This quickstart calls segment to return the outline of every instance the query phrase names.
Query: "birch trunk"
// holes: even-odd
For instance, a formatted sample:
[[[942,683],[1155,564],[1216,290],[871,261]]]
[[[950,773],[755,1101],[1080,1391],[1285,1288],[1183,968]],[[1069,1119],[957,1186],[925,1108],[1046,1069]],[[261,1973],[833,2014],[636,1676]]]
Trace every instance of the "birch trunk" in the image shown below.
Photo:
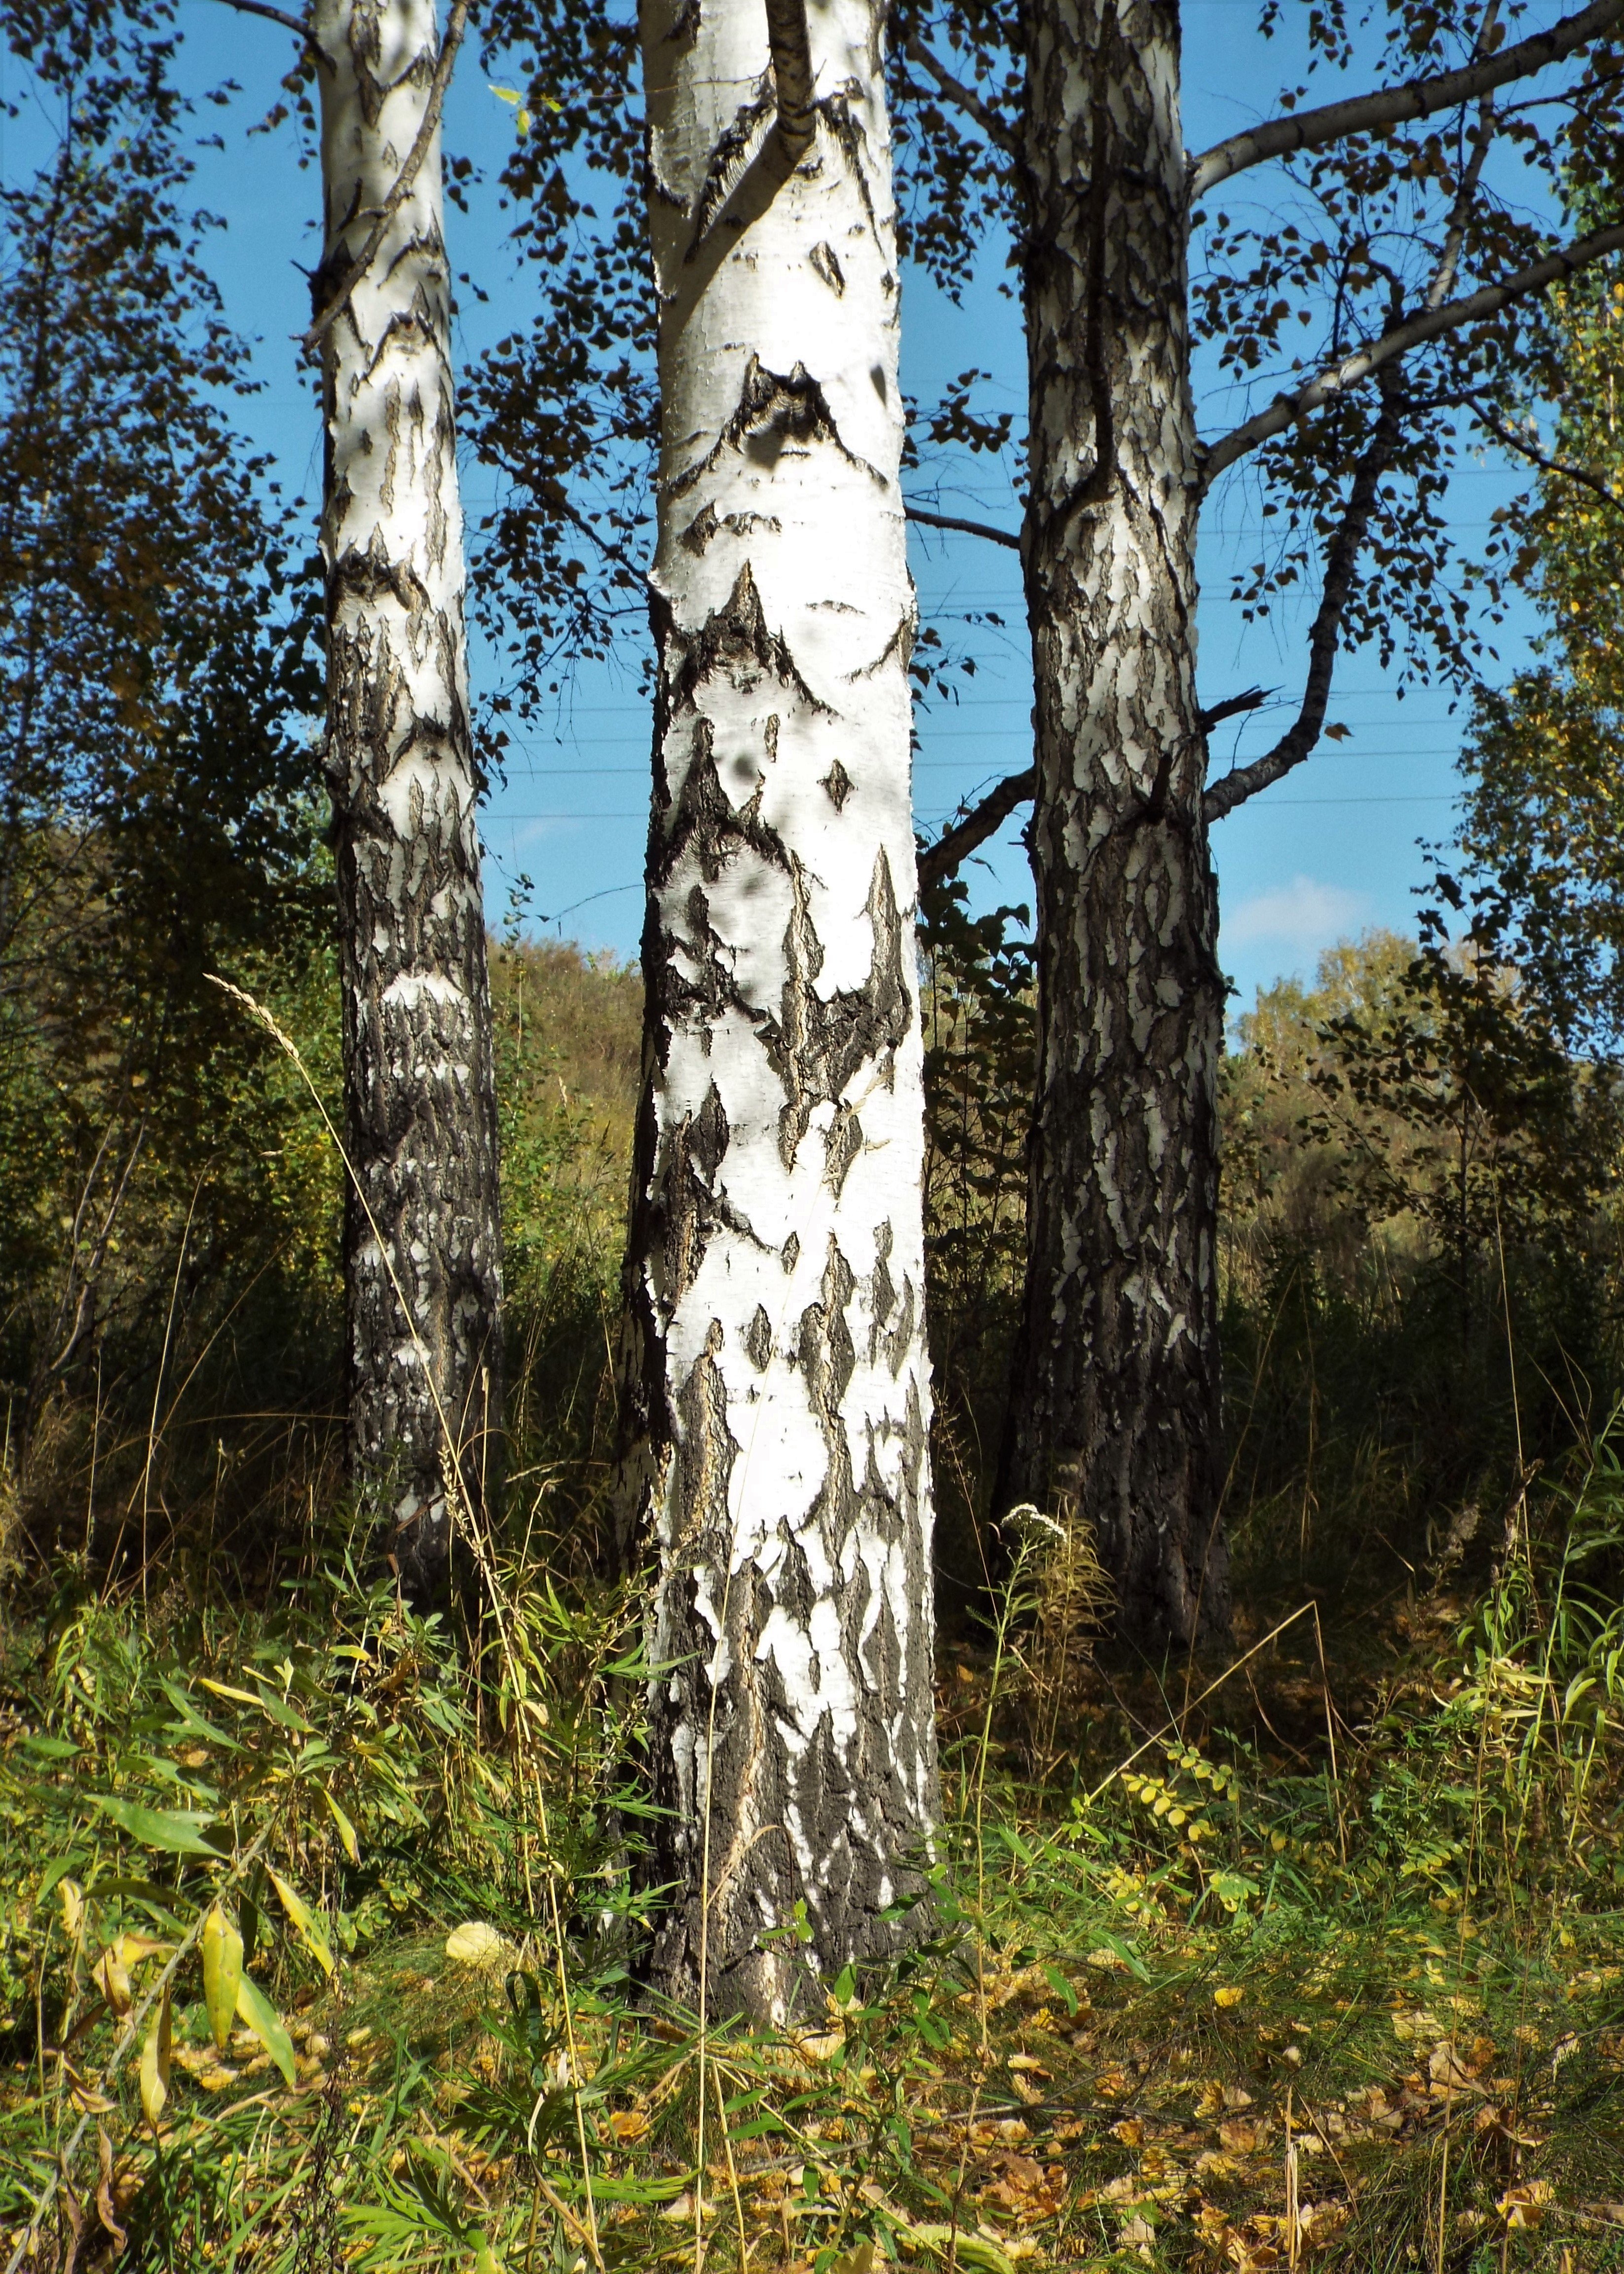
[[[907,1932],[892,1909],[915,1889],[936,1810],[928,1370],[922,1324],[922,1062],[914,961],[907,663],[915,619],[898,477],[902,431],[889,132],[881,82],[882,0],[796,0],[648,1],[643,14],[651,233],[661,309],[662,444],[652,615],[658,664],[646,930],[648,1071],[639,1129],[628,1276],[631,1341],[623,1545],[653,1566],[650,1710],[656,1883],[675,1883],[650,1957],[656,1984],[688,2006],[782,2021],[846,1962],[883,1958]]]
[[[1216,897],[1200,806],[1207,755],[1195,697],[1195,425],[1189,373],[1185,201],[1177,0],[1026,0],[1026,88],[1023,158],[1029,205],[1025,290],[1029,358],[1031,486],[1022,547],[1035,671],[1037,786],[1033,836],[1040,975],[1039,1076],[1029,1183],[1028,1281],[999,1500],[1071,1505],[1095,1527],[1125,1637],[1151,1649],[1187,1645],[1228,1624],[1227,1555],[1220,1528],[1216,1096],[1224,986],[1215,958]]]
[[[463,610],[464,576],[449,347],[450,292],[437,132],[371,260],[322,339],[326,463],[322,546],[327,580],[328,706],[326,764],[338,875],[347,1145],[359,1189],[349,1191],[345,1231],[350,1449],[355,1475],[387,1493],[387,1549],[403,1585],[418,1600],[440,1593],[448,1566],[451,1529],[445,1479],[453,1445],[470,1504],[478,1504],[486,1434],[500,1419],[498,1147]],[[311,27],[320,49],[325,256],[312,286],[317,315],[343,290],[423,125],[439,49],[432,0],[314,0]]]

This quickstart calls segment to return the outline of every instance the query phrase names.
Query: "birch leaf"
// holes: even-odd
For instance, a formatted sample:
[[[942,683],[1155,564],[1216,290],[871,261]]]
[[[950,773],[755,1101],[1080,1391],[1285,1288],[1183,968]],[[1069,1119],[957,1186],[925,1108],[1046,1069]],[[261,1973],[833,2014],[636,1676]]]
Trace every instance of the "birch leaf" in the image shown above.
[[[352,1823],[342,1809],[330,1793],[324,1790],[323,1796],[335,1823],[343,1849],[352,1864],[359,1864],[359,1854],[357,1840]]]
[[[139,2063],[139,2090],[143,2112],[154,2134],[158,2132],[160,2118],[169,2094],[171,2059],[171,2007],[167,1991],[149,2027]]]
[[[206,2006],[215,2045],[222,2053],[228,2047],[232,2022],[237,2011],[244,1949],[242,1935],[216,1902],[205,1922],[201,1935]]]
[[[272,1869],[269,1875],[289,1919],[327,1976],[330,1977],[335,1970],[335,1961],[325,1927],[319,1916],[281,1874]]]
[[[291,2087],[297,2077],[291,2039],[277,2012],[245,1972],[239,1977],[237,1992],[237,2013],[245,2026],[257,2037]]]

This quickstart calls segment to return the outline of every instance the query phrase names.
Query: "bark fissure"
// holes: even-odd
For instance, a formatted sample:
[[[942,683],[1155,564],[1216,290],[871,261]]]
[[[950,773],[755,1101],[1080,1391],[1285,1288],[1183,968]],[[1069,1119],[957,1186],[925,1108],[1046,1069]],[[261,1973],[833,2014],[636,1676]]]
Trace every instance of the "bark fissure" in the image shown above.
[[[765,6],[702,11],[680,56],[649,11],[650,210],[661,306],[662,459],[651,613],[659,666],[644,951],[650,1032],[634,1179],[620,1531],[627,1555],[651,1564],[650,1754],[658,1817],[650,1877],[673,1887],[649,1959],[654,1980],[684,2002],[777,2019],[820,1997],[818,1977],[892,1951],[906,1931],[892,1912],[918,1879],[936,1806],[929,1606],[929,1387],[921,1325],[922,1054],[912,972],[907,653],[913,615],[898,475],[901,443],[888,136],[877,68],[877,0],[776,1],[772,52]],[[751,154],[738,93],[771,87],[780,128]],[[808,133],[801,162],[785,163],[786,125]],[[809,43],[786,62],[781,17]],[[709,196],[703,253],[694,260],[694,216]]]

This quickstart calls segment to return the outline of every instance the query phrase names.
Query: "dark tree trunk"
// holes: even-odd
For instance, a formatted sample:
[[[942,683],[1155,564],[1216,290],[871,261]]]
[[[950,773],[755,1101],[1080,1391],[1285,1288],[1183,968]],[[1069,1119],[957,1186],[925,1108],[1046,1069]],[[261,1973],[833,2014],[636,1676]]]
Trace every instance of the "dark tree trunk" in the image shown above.
[[[1121,1635],[1147,1650],[1186,1646],[1229,1625],[1227,1555],[1220,1523],[1216,1092],[1224,986],[1215,959],[1216,897],[1201,809],[1206,754],[1194,682],[1196,436],[1189,375],[1184,156],[1179,127],[1179,20],[1170,0],[1049,0],[1026,7],[1027,97],[1022,148],[1029,213],[1024,282],[1029,355],[1031,483],[1022,551],[1035,667],[1037,788],[1032,836],[1039,938],[1040,1062],[1029,1177],[1028,1279],[996,1501],[1071,1509],[1092,1525],[1117,1593]]]
[[[421,1603],[443,1593],[453,1543],[447,1481],[459,1475],[465,1503],[477,1512],[500,1409],[498,1155],[491,1028],[463,617],[463,569],[449,350],[450,279],[442,235],[440,154],[436,137],[370,263],[323,337],[327,476],[323,531],[328,639],[327,777],[338,875],[347,1147],[354,1176],[345,1220],[349,1442],[356,1480],[387,1495],[387,1549],[407,1594]],[[317,0],[312,28],[320,45],[326,252],[312,289],[318,314],[342,288],[422,126],[438,47],[432,0]]]

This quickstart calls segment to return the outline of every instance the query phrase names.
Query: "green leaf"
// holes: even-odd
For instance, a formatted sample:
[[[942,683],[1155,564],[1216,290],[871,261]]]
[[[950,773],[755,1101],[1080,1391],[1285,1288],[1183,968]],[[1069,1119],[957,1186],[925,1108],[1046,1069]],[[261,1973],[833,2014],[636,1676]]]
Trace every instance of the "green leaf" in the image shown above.
[[[1064,2003],[1070,2014],[1074,2016],[1078,2011],[1078,2000],[1073,1984],[1058,1967],[1046,1964],[1042,1969],[1045,1978]]]
[[[86,1798],[116,1825],[141,1845],[176,1854],[200,1856],[218,1862],[222,1850],[218,1841],[204,1838],[202,1827],[214,1821],[211,1815],[191,1811],[180,1812],[153,1810],[109,1796],[91,1795]]]
[[[240,1977],[237,1994],[237,2014],[244,2025],[257,2037],[291,2088],[297,2077],[291,2039],[278,2014],[245,1972]]]

